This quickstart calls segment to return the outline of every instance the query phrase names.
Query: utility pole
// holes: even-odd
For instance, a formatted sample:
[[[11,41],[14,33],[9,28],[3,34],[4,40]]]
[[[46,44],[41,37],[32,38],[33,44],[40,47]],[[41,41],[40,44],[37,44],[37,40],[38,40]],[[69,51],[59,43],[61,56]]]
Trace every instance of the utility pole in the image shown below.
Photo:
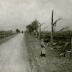
[[[52,13],[51,22],[51,46],[53,46],[53,17],[54,11],[52,9]]]

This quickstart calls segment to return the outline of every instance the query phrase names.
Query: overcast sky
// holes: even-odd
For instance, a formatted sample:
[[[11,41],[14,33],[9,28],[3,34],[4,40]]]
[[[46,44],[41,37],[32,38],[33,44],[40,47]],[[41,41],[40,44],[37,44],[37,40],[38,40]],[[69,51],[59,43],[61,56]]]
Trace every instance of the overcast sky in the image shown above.
[[[0,30],[6,29],[7,30],[19,28],[21,29],[25,29],[25,26],[35,19],[39,20],[41,23],[45,23],[46,24],[42,27],[48,26],[48,30],[50,30],[51,22],[51,13],[53,9],[54,11],[54,20],[55,20],[61,17],[62,19],[63,17],[63,20],[58,22],[57,24],[57,28],[60,29],[64,26],[69,26],[71,29],[72,25],[72,0],[0,0]]]

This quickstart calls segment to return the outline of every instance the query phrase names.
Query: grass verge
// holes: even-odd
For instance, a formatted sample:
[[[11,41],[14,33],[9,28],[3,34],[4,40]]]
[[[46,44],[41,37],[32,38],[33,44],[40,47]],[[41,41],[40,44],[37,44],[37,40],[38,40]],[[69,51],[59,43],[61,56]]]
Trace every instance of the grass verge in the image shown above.
[[[69,60],[63,57],[60,58],[58,55],[57,51],[56,50],[52,50],[49,46],[46,50],[47,54],[47,57],[40,57],[41,48],[40,47],[40,43],[38,39],[33,37],[33,36],[25,32],[25,39],[26,45],[28,49],[29,53],[29,59],[31,67],[32,72],[72,72],[72,60]]]

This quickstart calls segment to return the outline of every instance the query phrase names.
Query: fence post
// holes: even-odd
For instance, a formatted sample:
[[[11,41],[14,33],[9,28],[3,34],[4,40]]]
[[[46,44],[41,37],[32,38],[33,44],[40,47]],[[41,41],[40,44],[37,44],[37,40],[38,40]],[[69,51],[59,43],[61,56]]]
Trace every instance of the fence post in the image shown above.
[[[71,52],[72,50],[72,36],[71,38]]]
[[[71,59],[72,57],[72,38],[70,39],[71,41],[70,40],[71,44],[71,50],[70,51],[66,51],[66,57],[67,59]]]

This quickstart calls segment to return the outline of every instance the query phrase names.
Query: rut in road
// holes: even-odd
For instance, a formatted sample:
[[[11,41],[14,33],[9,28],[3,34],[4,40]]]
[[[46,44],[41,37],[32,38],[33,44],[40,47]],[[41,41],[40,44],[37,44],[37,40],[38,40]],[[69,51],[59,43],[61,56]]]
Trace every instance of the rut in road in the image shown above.
[[[18,34],[18,35],[14,37],[8,41],[0,45],[0,72],[31,72],[29,61],[29,57],[28,53],[24,40],[24,34]]]

